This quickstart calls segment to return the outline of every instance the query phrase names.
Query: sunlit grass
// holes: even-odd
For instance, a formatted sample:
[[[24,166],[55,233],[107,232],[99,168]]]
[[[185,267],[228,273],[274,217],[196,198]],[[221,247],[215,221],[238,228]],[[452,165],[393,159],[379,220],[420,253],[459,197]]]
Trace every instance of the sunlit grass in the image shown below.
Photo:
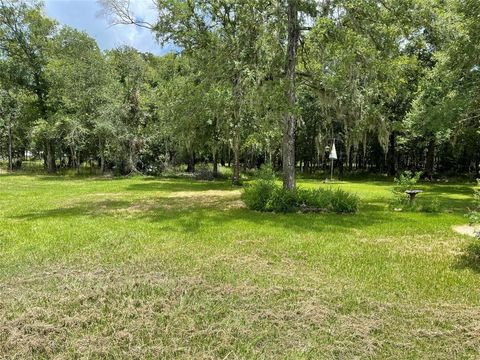
[[[130,178],[120,179],[1,175],[0,183],[0,354],[10,357],[87,356],[91,357],[276,358],[350,358],[355,357],[390,358],[443,358],[480,356],[480,277],[477,252],[473,239],[452,232],[451,226],[466,223],[464,214],[471,203],[472,186],[460,184],[424,184],[419,201],[435,197],[442,204],[442,212],[433,214],[390,211],[391,183],[379,181],[326,184],[313,180],[299,180],[302,187],[333,186],[357,193],[362,200],[358,215],[256,213],[244,208],[240,199],[241,190],[230,186],[229,181],[199,182],[181,179]]]

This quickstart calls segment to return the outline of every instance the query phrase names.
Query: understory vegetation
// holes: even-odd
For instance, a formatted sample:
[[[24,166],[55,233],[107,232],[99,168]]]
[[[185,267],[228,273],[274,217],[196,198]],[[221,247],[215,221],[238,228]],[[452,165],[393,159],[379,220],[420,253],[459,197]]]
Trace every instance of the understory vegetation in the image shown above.
[[[442,211],[442,207],[437,197],[434,197],[428,200],[422,199],[423,186],[418,183],[422,175],[422,172],[417,172],[414,174],[410,171],[404,171],[398,178],[394,178],[394,185],[392,189],[392,198],[390,202],[390,207],[396,211],[417,211],[429,213],[436,213]],[[419,193],[412,200],[407,193],[407,191],[418,191]]]
[[[278,183],[275,174],[271,168],[263,167],[259,172],[256,179],[251,183],[246,185],[244,191],[242,198],[249,209],[260,211],[284,213],[300,211],[305,212],[324,212],[347,213],[355,213],[358,209],[359,198],[354,194],[348,192],[342,189],[323,188],[313,189],[303,189],[303,188],[292,190],[283,188]]]
[[[476,235],[479,240],[480,238],[480,227],[479,229],[480,223],[480,179],[477,179],[477,186],[474,190],[474,205],[472,209],[470,209],[468,216],[470,224],[476,227],[475,232]]]

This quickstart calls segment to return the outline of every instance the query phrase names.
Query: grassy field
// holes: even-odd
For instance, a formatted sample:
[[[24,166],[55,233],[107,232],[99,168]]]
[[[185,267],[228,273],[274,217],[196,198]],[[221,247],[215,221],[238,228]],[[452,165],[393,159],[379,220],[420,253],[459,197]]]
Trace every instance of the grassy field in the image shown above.
[[[451,226],[467,223],[464,215],[472,197],[471,185],[449,184],[425,185],[423,198],[438,197],[445,211],[437,214],[395,212],[387,209],[391,183],[382,182],[351,182],[337,185],[359,194],[361,201],[360,212],[356,215],[255,213],[245,209],[240,199],[241,191],[224,182],[196,182],[178,179],[129,178],[119,179],[0,175],[0,357],[7,358],[272,358],[379,358],[443,359],[480,357],[480,258],[472,239],[453,232]],[[313,180],[301,180],[301,187],[327,186]]]

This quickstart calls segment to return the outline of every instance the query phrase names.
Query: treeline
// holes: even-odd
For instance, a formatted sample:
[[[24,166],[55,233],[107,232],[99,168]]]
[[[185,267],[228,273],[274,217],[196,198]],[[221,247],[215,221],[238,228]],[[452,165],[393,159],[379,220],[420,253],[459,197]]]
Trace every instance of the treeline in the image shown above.
[[[120,174],[140,172],[159,173],[172,165],[185,164],[192,173],[197,163],[212,163],[215,174],[219,163],[233,166],[233,183],[239,182],[240,169],[255,168],[266,162],[283,171],[286,188],[295,187],[294,169],[311,173],[328,167],[328,148],[335,140],[338,156],[335,167],[341,171],[366,171],[394,174],[403,169],[423,170],[429,178],[437,174],[478,174],[480,159],[480,54],[480,5],[475,0],[341,0],[333,1],[199,0],[158,2],[158,22],[151,24],[128,12],[128,1],[107,0],[102,4],[112,22],[149,27],[161,43],[175,43],[179,52],[159,57],[126,47],[102,52],[87,34],[57,23],[45,16],[41,5],[9,0],[0,0],[0,156],[8,160],[10,169],[20,168],[26,156],[43,160],[46,171],[53,172],[60,167],[77,168],[85,163]]]

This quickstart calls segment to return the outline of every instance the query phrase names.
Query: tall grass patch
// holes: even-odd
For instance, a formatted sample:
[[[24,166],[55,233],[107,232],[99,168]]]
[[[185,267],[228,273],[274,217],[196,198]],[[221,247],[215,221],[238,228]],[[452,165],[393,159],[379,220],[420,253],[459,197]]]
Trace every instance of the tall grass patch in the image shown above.
[[[264,176],[249,184],[245,188],[242,198],[246,205],[249,209],[258,211],[282,213],[301,212],[332,212],[342,214],[351,214],[358,212],[359,198],[357,195],[341,189],[301,189],[293,190],[285,189],[276,183],[274,177],[266,177]]]

